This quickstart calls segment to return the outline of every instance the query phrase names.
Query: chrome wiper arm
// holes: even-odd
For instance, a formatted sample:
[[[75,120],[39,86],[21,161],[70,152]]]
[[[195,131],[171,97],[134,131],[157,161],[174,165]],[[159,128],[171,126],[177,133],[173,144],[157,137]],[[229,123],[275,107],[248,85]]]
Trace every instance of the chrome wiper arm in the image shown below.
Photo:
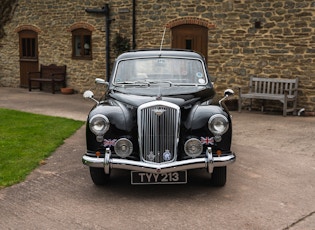
[[[134,81],[124,81],[120,82],[115,82],[115,84],[133,84],[136,82]]]
[[[125,85],[145,85],[150,86],[150,83],[146,81],[125,81],[121,82],[117,82],[114,84]]]

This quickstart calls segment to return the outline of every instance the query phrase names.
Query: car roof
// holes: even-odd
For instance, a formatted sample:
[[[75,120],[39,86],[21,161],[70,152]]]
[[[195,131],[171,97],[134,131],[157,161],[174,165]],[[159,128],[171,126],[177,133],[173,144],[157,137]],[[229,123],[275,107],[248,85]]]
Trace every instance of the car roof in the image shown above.
[[[163,50],[155,49],[147,49],[145,50],[132,50],[122,54],[116,58],[118,59],[116,60],[125,59],[141,58],[150,57],[179,57],[184,58],[182,57],[191,58],[204,59],[203,56],[196,52],[191,50],[170,49],[161,49]]]

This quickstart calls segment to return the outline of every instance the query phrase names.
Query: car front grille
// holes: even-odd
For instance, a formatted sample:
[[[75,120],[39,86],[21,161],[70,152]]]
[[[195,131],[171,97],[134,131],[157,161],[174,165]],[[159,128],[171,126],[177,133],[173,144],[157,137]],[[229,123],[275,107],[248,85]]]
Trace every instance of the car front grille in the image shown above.
[[[176,160],[177,156],[177,148],[179,136],[180,108],[175,104],[163,101],[154,101],[141,105],[138,109],[138,123],[139,145],[141,160],[143,161],[157,163],[163,163],[170,162]]]

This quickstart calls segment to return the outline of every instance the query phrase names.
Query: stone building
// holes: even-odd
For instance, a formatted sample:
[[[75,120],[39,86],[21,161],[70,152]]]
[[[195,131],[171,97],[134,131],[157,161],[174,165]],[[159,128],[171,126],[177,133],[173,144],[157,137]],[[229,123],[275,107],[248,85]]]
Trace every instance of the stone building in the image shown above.
[[[164,34],[163,48],[183,48],[194,49],[202,53],[207,59],[209,71],[213,77],[219,95],[227,87],[235,89],[248,85],[250,76],[289,78],[299,77],[299,88],[298,107],[310,112],[315,112],[315,2],[311,0],[281,0],[277,1],[261,0],[183,0],[179,1],[163,0],[109,0],[105,3],[97,0],[19,0],[11,20],[3,27],[6,34],[0,41],[0,86],[11,87],[27,87],[26,72],[30,70],[38,70],[39,64],[48,64],[67,65],[67,85],[80,92],[93,87],[95,77],[106,78],[110,72],[110,68],[117,54],[125,49],[159,48]],[[279,109],[283,108],[279,102]]]

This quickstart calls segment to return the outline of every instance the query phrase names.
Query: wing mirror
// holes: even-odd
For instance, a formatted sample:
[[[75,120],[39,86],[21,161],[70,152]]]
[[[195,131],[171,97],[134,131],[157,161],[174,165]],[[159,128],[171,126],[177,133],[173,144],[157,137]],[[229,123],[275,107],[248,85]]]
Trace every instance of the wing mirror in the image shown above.
[[[83,97],[86,99],[90,99],[97,103],[98,104],[101,102],[99,101],[94,98],[94,93],[90,90],[88,90],[83,93]],[[109,83],[103,79],[101,78],[96,78],[95,80],[95,84],[105,85],[105,94],[106,92],[107,91],[109,87]]]
[[[226,97],[233,96],[234,95],[234,91],[231,89],[226,89],[224,92],[224,96]]]
[[[224,97],[219,101],[219,105],[225,109],[227,112],[227,108],[224,102],[229,96],[233,96],[234,95],[234,91],[231,89],[226,89],[224,92]]]
[[[88,90],[84,92],[83,97],[86,98],[93,98],[94,97],[94,93],[92,91]]]
[[[109,84],[109,83],[105,81],[106,80],[100,78],[96,78],[95,81],[96,84],[102,84],[108,86]]]
[[[90,99],[97,103],[98,104],[99,104],[99,100],[98,102],[94,97],[94,93],[92,91],[88,90],[83,93],[83,97],[86,99]]]
[[[105,80],[100,78],[96,78],[95,81],[96,84],[103,85],[105,86],[105,92],[108,90],[109,86],[109,82],[105,81]]]

